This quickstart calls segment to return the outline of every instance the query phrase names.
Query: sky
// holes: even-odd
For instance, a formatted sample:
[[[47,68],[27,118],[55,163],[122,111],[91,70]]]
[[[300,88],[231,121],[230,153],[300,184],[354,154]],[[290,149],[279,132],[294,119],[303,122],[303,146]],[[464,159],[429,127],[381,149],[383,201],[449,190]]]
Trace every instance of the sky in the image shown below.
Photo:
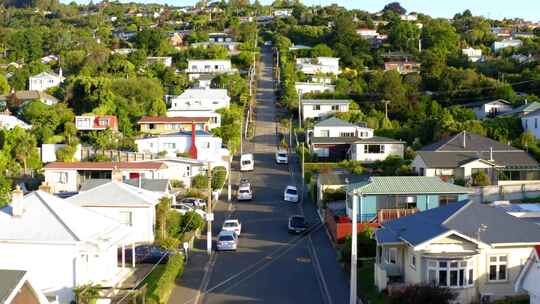
[[[515,18],[517,17],[532,21],[540,21],[540,0],[515,0],[511,1],[503,0],[405,0],[397,1],[408,11],[417,11],[435,17],[453,17],[453,15],[468,9],[475,15],[481,15],[495,19],[510,18]],[[312,0],[303,0],[304,5],[325,5],[337,3],[350,9],[354,8],[375,12],[381,10],[385,4],[396,1],[395,0]],[[136,2],[169,4],[174,6],[191,5],[197,2],[197,0],[131,0]],[[270,4],[273,0],[259,0],[264,4]],[[88,2],[88,0],[76,0],[76,2],[84,3]],[[129,2],[126,0],[121,0],[121,2]],[[66,0],[62,2],[70,2]]]

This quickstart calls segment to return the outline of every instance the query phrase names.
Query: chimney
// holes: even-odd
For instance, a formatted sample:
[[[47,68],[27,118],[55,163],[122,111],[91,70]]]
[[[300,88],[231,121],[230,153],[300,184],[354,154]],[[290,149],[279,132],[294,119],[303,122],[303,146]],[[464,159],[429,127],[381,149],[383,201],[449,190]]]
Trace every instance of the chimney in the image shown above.
[[[41,191],[49,193],[53,192],[51,190],[51,189],[50,185],[47,182],[43,181],[39,187],[38,189]]]
[[[197,159],[198,157],[198,153],[196,145],[196,129],[194,121],[192,121],[191,143],[191,147],[189,151],[189,153],[192,159]]]
[[[11,198],[12,216],[15,217],[21,217],[24,212],[23,201],[24,195],[19,185],[17,185],[15,189],[12,193]]]
[[[493,156],[493,147],[490,147],[490,156],[489,160],[492,161],[494,161]]]
[[[463,148],[466,148],[466,131],[463,131]]]

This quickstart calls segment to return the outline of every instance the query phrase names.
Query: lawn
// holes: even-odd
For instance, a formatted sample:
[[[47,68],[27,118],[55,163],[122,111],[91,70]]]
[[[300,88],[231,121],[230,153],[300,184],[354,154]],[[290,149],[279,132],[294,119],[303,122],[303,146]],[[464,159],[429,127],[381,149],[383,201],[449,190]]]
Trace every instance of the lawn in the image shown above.
[[[362,266],[358,267],[357,280],[358,294],[366,304],[385,304],[385,298],[383,294],[379,293],[377,289],[374,284],[374,266],[372,261],[362,261]]]

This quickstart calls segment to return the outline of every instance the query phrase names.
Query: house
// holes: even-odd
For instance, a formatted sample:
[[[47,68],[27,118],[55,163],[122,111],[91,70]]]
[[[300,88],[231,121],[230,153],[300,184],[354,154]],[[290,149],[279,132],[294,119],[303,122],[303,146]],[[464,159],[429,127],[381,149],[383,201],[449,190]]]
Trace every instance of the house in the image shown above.
[[[309,75],[318,74],[326,74],[339,75],[341,72],[339,68],[339,58],[331,57],[319,57],[315,58],[296,58],[296,66],[297,70]]]
[[[499,38],[506,38],[511,37],[513,33],[513,29],[512,28],[500,27],[492,27],[491,30],[491,32],[497,36]]]
[[[169,179],[157,179],[136,178],[132,179],[126,179],[122,180],[123,183],[148,191],[154,192],[162,195],[165,195],[173,193],[171,184]],[[79,192],[87,191],[107,183],[111,182],[111,179],[90,179],[81,184]]]
[[[388,222],[375,232],[375,239],[377,243],[377,253],[374,274],[375,285],[381,290],[386,289],[390,290],[404,284],[433,284],[449,288],[457,294],[456,303],[489,303],[490,301],[521,294],[515,291],[514,286],[527,260],[535,246],[540,245],[540,226],[516,218],[497,208],[471,201],[464,201],[417,213]]]
[[[501,114],[504,114],[511,111],[512,107],[511,103],[505,100],[501,99],[490,101],[482,101],[470,103],[462,105],[463,107],[472,109],[475,113],[476,117],[479,119],[492,118]]]
[[[523,38],[524,39],[533,39],[537,36],[533,33],[535,32],[516,32],[512,34],[512,37],[515,39]]]
[[[335,85],[326,84],[322,83],[310,82],[295,82],[295,87],[297,91],[300,95],[307,94],[333,93],[335,90]]]
[[[302,109],[302,114],[303,120],[310,118],[324,118],[338,112],[349,112],[349,104],[352,102],[349,100],[327,99],[301,99]]]
[[[197,79],[200,75],[209,74],[227,74],[235,72],[235,71],[232,67],[230,60],[188,60],[187,69],[184,71],[189,74],[189,80]]]
[[[281,9],[277,9],[273,10],[272,15],[275,17],[288,17],[292,16],[293,9],[283,8],[279,8]]]
[[[360,28],[356,30],[357,34],[361,36],[362,38],[367,39],[373,39],[380,35],[379,34],[376,29],[362,28]]]
[[[43,294],[41,290],[35,287],[31,282],[27,271],[23,270],[0,269],[0,303],[7,304],[22,304],[26,303],[39,304],[48,304],[59,303],[55,300],[51,301]]]
[[[235,41],[234,37],[226,33],[208,33],[209,38],[207,42],[199,42],[191,44],[192,47],[201,47],[206,48],[211,45],[217,45],[223,47],[228,50],[230,54],[234,55],[239,53],[239,48],[241,43]]]
[[[526,114],[521,117],[522,126],[524,131],[532,133],[537,139],[540,138],[540,129],[539,125],[540,117],[540,108],[538,109],[533,111]]]
[[[148,116],[144,116],[136,123],[139,125],[141,133],[150,134],[167,134],[191,130],[192,124],[194,124],[196,130],[209,131],[212,127],[216,127],[212,123],[212,117],[186,117]]]
[[[131,268],[126,267],[125,259],[119,267],[118,254],[120,249],[124,255],[126,246],[134,246],[126,241],[132,232],[130,228],[110,218],[81,207],[74,205],[46,192],[48,186],[44,185],[39,190],[24,196],[19,187],[13,192],[10,205],[0,209],[0,251],[3,257],[0,261],[0,269],[15,269],[27,271],[33,285],[48,296],[58,297],[58,303],[67,304],[74,300],[74,288],[85,285],[99,285],[103,287],[117,286],[131,274]]]
[[[174,157],[184,155],[188,155],[194,159],[206,161],[221,160],[223,156],[228,155],[228,151],[222,148],[222,139],[207,132],[199,130],[192,131],[186,132],[187,131],[158,135],[149,135],[135,139],[135,143],[139,152],[150,153],[163,153],[168,157]],[[195,148],[192,147],[192,142],[195,142]]]
[[[137,36],[137,32],[133,31],[134,32],[117,31],[113,31],[112,33],[113,37],[118,38],[121,40],[128,41],[136,37]]]
[[[169,32],[168,34],[168,38],[171,45],[175,47],[179,47],[182,46],[183,42],[183,35],[177,32]]]
[[[384,70],[386,71],[390,71],[394,70],[401,74],[406,74],[420,72],[421,65],[422,64],[413,60],[397,60],[395,61],[386,61],[384,64]]]
[[[17,110],[23,108],[27,104],[32,101],[36,100],[50,106],[58,103],[58,99],[44,92],[36,91],[29,91],[25,90],[23,91],[18,91],[5,95],[0,96],[0,104],[11,109]]]
[[[215,111],[209,110],[204,110],[191,109],[193,110],[188,109],[184,110],[178,109],[174,109],[170,108],[166,113],[166,117],[183,117],[183,119],[191,119],[197,121],[204,118],[204,119],[208,118],[209,123],[208,124],[208,131],[213,129],[221,126],[221,115]]]
[[[482,50],[480,49],[474,49],[476,48],[468,47],[470,48],[466,48],[462,49],[462,54],[466,56],[469,60],[471,62],[476,62],[481,61],[483,57],[482,54]]]
[[[118,121],[116,116],[110,115],[93,115],[87,114],[89,115],[75,116],[75,125],[78,131],[93,131],[110,129],[115,131],[118,130]]]
[[[28,129],[32,128],[32,126],[12,115],[10,111],[6,108],[3,112],[0,113],[0,128],[2,129],[6,129],[10,130],[16,127],[19,127],[23,129]]]
[[[396,156],[402,158],[404,157],[405,147],[405,142],[389,138],[378,136],[373,136],[371,137],[358,139],[350,144],[349,157],[352,160],[361,161],[367,163],[386,160],[390,156]]]
[[[534,102],[528,103],[526,100],[525,103],[515,108],[514,108],[510,111],[500,115],[503,116],[513,116],[522,117],[525,115],[538,109],[540,109],[540,103],[536,102]]]
[[[492,48],[494,52],[497,52],[503,49],[511,47],[516,48],[517,48],[521,47],[523,43],[521,40],[515,39],[505,39],[501,41],[497,41],[493,42]]]
[[[325,197],[325,192],[330,192],[343,191],[343,197],[345,197],[345,188],[348,184],[352,184],[367,180],[368,176],[365,175],[351,174],[344,172],[344,170],[334,170],[333,172],[327,173],[319,173],[317,177],[317,203],[327,199]]]
[[[526,292],[529,296],[529,304],[540,304],[540,284],[537,283],[540,282],[540,246],[535,246],[524,267],[517,279],[515,285],[514,291],[517,293]]]
[[[522,183],[540,179],[537,168],[539,164],[527,152],[474,133],[464,131],[455,135],[430,145],[421,148],[417,154],[411,165],[414,172],[422,176],[438,176],[446,180],[457,180],[471,182],[472,176],[479,172],[484,172],[492,184],[499,185],[511,183]]]
[[[228,108],[231,100],[226,89],[196,88],[192,88],[184,91],[182,94],[171,99],[171,107],[168,111],[215,111],[222,108]]]
[[[155,240],[154,231],[156,223],[156,206],[164,195],[127,184],[121,181],[109,180],[109,182],[85,191],[81,191],[77,194],[66,199],[67,202],[87,209],[115,220],[126,226],[131,227],[132,231],[130,237],[126,239],[130,243],[151,243]]]
[[[146,64],[149,65],[159,64],[163,65],[167,67],[172,67],[172,57],[147,57],[146,60]]]
[[[81,185],[87,180],[96,178],[115,179],[130,179],[137,178],[160,179],[167,178],[164,171],[168,168],[163,162],[153,161],[143,161],[141,162],[52,162],[47,164],[43,168],[45,180],[51,188],[53,193],[68,192],[78,192]]]
[[[36,91],[40,92],[45,91],[50,88],[59,86],[65,79],[62,74],[62,69],[60,69],[58,74],[51,72],[43,72],[29,77],[29,91]]]
[[[418,17],[416,13],[412,12],[413,13],[405,14],[400,15],[400,19],[403,21],[414,21],[414,22],[418,20]]]

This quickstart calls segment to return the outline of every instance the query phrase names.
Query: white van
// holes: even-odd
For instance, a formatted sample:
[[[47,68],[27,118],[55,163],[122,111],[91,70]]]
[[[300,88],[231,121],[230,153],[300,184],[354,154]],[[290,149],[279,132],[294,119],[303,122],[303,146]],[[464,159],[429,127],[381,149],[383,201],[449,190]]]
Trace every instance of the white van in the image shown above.
[[[240,160],[240,171],[253,171],[254,169],[254,163],[253,154],[242,154]]]

